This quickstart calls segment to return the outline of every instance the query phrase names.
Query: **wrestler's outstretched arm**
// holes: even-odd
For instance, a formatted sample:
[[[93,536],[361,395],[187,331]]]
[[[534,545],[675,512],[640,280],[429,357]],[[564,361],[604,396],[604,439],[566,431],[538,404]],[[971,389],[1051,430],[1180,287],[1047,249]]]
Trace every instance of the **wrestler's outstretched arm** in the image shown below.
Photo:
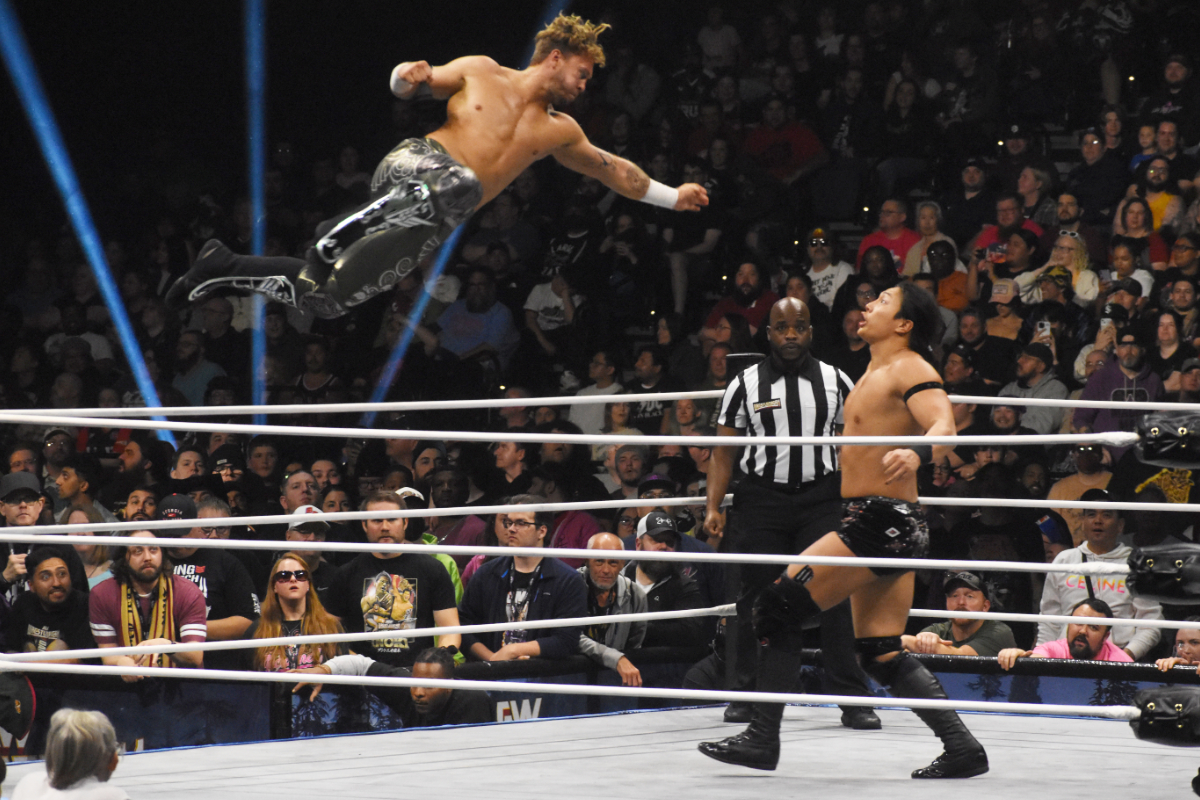
[[[468,56],[457,59],[441,66],[432,66],[426,61],[405,62],[396,66],[391,73],[390,86],[393,94],[402,99],[412,99],[424,85],[436,99],[448,99],[462,88],[467,74],[473,71],[484,70],[498,70],[499,66],[493,59],[483,56]]]
[[[573,128],[570,140],[553,152],[556,159],[565,167],[598,180],[606,186],[625,197],[680,211],[696,211],[708,204],[709,199],[705,188],[695,183],[686,183],[675,189],[654,181],[639,167],[631,161],[604,151],[591,143],[572,119]]]

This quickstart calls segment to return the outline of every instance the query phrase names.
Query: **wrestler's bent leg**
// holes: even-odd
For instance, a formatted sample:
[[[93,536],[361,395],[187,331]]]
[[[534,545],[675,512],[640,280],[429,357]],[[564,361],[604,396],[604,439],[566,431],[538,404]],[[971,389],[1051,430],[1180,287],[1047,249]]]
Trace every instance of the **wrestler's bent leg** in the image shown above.
[[[923,699],[947,699],[946,694],[936,677],[916,658],[902,649],[899,633],[903,631],[913,591],[913,576],[911,572],[888,577],[859,591],[851,600],[855,619],[856,643],[865,671],[897,697]],[[989,767],[986,753],[954,710],[926,710],[913,711],[943,742],[944,752],[928,766],[913,771],[912,778],[964,778],[986,773]]]

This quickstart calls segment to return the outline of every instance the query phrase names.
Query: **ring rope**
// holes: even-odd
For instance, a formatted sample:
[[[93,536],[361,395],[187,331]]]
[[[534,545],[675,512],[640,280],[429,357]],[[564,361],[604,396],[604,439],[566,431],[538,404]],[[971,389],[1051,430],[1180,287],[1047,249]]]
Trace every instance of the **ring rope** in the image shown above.
[[[685,441],[691,446],[745,446],[749,440],[741,436],[697,436],[582,434],[413,430],[397,430],[366,428],[338,428],[311,426],[203,423],[192,422],[187,429],[204,432],[211,432],[376,439],[430,439],[434,440],[493,443],[499,441],[531,443],[604,444],[679,444]],[[811,446],[897,445],[1022,444],[1074,444],[1097,443],[1118,447],[1135,445],[1141,437],[1135,432],[1114,431],[1087,434],[931,436],[809,436],[805,437],[773,436],[753,437],[753,445]],[[66,415],[24,415],[6,410],[0,413],[0,422],[35,423],[50,425],[92,426],[154,430],[178,430],[180,425],[168,421],[82,417]]]
[[[736,604],[729,604],[706,608],[669,611],[616,614],[598,617],[582,617],[407,629],[382,630],[324,635],[305,635],[256,639],[247,639],[102,648],[74,649],[69,651],[71,658],[98,658],[106,656],[137,655],[166,653],[247,649],[301,644],[340,643],[394,639],[407,639],[469,633],[500,632],[514,630],[550,629],[597,624],[691,618],[709,616],[732,616],[736,614]],[[40,651],[28,653],[0,654],[0,659],[22,663],[61,660],[65,651]]]
[[[523,684],[501,681],[326,675],[155,667],[149,675],[197,680],[372,686],[379,687],[423,687],[511,692],[525,685],[530,693],[693,700],[698,703],[756,702],[893,708],[972,711],[992,713],[1071,716],[1124,720],[1136,720],[1142,715],[1140,709],[1132,706],[1089,706],[956,700],[946,700],[784,693],[749,692],[546,683]],[[19,664],[0,660],[0,671],[14,671],[125,676],[145,676],[148,668],[62,664]]]
[[[607,395],[581,395],[471,400],[411,401],[309,404],[104,408],[70,409],[71,415],[91,417],[186,416],[210,416],[216,413],[235,415],[272,414],[362,413],[370,412],[489,409],[522,406],[528,407],[601,404],[620,402],[632,403],[646,401],[668,402],[683,399],[721,399],[726,390],[713,390]],[[1016,405],[1035,407],[1162,411],[1165,404],[1155,402],[1038,398],[1028,398],[1012,396],[978,396],[951,394],[947,397],[953,404]],[[8,409],[7,413],[26,416],[53,415],[62,409]],[[1200,403],[1170,403],[1168,410],[1200,412]]]
[[[478,546],[411,543],[389,545],[381,543],[299,542],[223,539],[155,538],[150,546],[172,549],[210,548],[271,550],[277,552],[292,548],[308,551],[341,551],[345,552],[442,554],[470,556],[474,555],[595,559],[598,553],[619,553],[622,560],[656,560],[692,563],[737,563],[790,565],[794,564],[895,569],[900,564],[907,570],[923,569],[1061,573],[1099,575],[1128,574],[1128,564],[1095,561],[1079,564],[1051,564],[1040,562],[970,561],[941,559],[841,557],[837,556],[754,554],[623,550],[615,551],[567,548]],[[55,536],[53,544],[99,544],[129,548],[131,541],[129,537]],[[0,533],[0,542],[47,543],[45,534],[18,534]]]
[[[1067,615],[1055,615],[1029,614],[1010,612],[982,612],[948,611],[933,609],[911,609],[909,616],[918,618],[986,620],[1064,624],[1078,624],[1081,618]],[[1105,621],[1104,626],[1121,627],[1150,628],[1172,630],[1200,628],[1200,623],[1174,620],[1125,618],[1110,618]]]

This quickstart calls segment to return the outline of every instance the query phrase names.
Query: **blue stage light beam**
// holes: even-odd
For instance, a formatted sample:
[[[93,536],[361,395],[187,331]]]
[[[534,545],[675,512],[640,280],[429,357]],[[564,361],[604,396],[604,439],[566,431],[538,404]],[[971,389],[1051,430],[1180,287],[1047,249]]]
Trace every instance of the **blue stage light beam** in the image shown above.
[[[422,291],[408,316],[413,322],[419,322],[423,315],[430,299],[429,289],[444,272],[451,256],[457,248],[458,242],[467,223],[464,223],[454,230],[438,250],[435,259],[433,269],[422,287]],[[392,351],[370,400],[373,404],[383,402],[395,378],[415,334],[414,328],[406,327]],[[372,427],[377,414],[373,410],[363,414],[360,420],[360,427]]]
[[[91,269],[119,337],[123,351],[147,407],[162,407],[131,325],[119,292],[108,266],[102,244],[53,113],[47,99],[16,14],[9,0],[0,0],[0,50],[37,140],[63,201],[75,233]],[[169,430],[158,431],[158,437],[174,446],[176,441]],[[154,416],[156,420],[166,420],[161,416]]]
[[[265,116],[266,72],[265,65],[265,0],[246,0],[244,10],[247,96],[248,142],[248,155],[252,219],[252,254],[262,256],[265,250],[266,232],[265,183],[266,149]],[[265,325],[265,298],[256,294],[252,296],[252,357],[251,368],[252,404],[266,405],[267,391],[265,370],[266,348]],[[265,424],[267,415],[255,414],[254,424]]]
[[[571,4],[571,0],[550,0],[547,5],[541,17],[541,21],[534,32],[535,34],[543,29],[561,13],[565,13]],[[520,66],[523,67],[532,59],[536,44],[536,40],[532,40],[526,53],[524,63]]]

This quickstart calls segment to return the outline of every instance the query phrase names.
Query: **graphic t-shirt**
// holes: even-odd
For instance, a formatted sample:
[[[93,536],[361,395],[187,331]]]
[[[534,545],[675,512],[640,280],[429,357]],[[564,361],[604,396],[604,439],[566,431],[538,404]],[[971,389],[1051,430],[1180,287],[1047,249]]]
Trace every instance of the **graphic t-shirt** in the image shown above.
[[[21,594],[4,619],[4,641],[6,649],[11,652],[43,652],[49,650],[89,649],[96,646],[90,630],[88,594],[73,590],[62,605],[51,610],[46,610],[36,595],[31,590]]]
[[[202,548],[186,558],[175,558],[174,574],[192,582],[205,598],[206,620],[219,620],[237,616],[252,620],[256,619],[260,612],[260,601],[254,589],[252,580],[242,563],[227,552]],[[212,669],[239,669],[243,656],[234,650],[219,650],[206,653],[205,666]]]
[[[431,555],[405,553],[396,558],[382,559],[368,553],[355,558],[340,569],[329,589],[329,611],[340,617],[346,632],[391,631],[434,627],[434,612],[456,607],[453,583],[444,566]],[[434,645],[434,637],[405,638],[384,636],[367,642],[355,642],[351,647],[356,652],[391,665],[410,666],[419,652]]]

